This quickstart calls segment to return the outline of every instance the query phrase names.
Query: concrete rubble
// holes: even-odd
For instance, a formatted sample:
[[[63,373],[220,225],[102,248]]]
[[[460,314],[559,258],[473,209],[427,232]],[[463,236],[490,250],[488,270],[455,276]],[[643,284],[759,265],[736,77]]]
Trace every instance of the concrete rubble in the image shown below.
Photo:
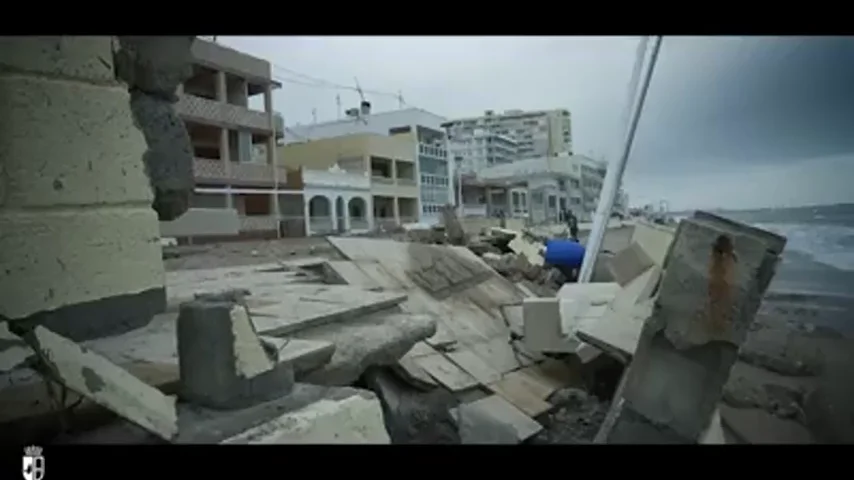
[[[801,386],[757,388],[747,361],[761,357],[755,345],[739,356],[731,354],[691,372],[699,379],[695,396],[667,387],[668,368],[680,379],[680,355],[689,355],[709,340],[743,342],[770,277],[767,265],[782,249],[784,239],[700,212],[676,233],[653,239],[674,243],[662,246],[641,235],[644,245],[628,234],[623,248],[612,251],[600,269],[608,271],[608,281],[580,285],[561,279],[538,283],[551,267],[531,259],[537,247],[533,236],[495,227],[479,236],[465,233],[449,240],[444,229],[430,229],[431,235],[394,232],[392,238],[328,237],[338,256],[250,266],[167,273],[168,308],[143,328],[116,336],[74,344],[42,328],[36,331],[65,345],[73,365],[87,365],[95,355],[100,376],[111,380],[113,397],[97,396],[72,373],[60,371],[57,381],[93,403],[105,406],[122,418],[118,423],[101,419],[96,427],[63,439],[70,442],[277,443],[661,443],[772,443],[756,429],[781,422],[782,442],[808,439],[803,422],[830,423],[824,407],[807,419],[804,406],[829,390],[804,390]],[[685,281],[715,283],[705,277],[683,277],[678,262],[699,250],[698,235],[728,235],[739,258],[760,260],[750,270],[724,274],[736,282],[758,275],[750,288],[734,289],[728,300],[745,308],[728,337],[694,330],[679,318],[698,314],[684,309],[699,302],[675,301],[671,289]],[[0,419],[3,425],[50,418],[53,408],[21,408],[22,399],[45,398],[27,342],[10,332],[3,334],[0,410],[18,406]],[[147,399],[145,405],[121,402],[128,394]],[[708,288],[696,286],[678,295],[705,295]],[[672,345],[661,351],[659,335]],[[672,324],[659,319],[672,310]],[[775,411],[771,417],[756,415],[755,411]]]

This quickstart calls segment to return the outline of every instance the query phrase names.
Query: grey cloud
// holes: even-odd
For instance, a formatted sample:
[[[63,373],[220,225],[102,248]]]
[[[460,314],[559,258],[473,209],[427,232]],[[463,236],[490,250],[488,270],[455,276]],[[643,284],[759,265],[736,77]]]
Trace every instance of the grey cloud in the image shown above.
[[[836,175],[818,171],[820,165],[835,165],[839,172],[854,172],[844,154],[854,152],[854,42],[847,37],[666,37],[626,175],[626,184],[633,198],[670,199],[673,206],[713,205],[735,198],[742,207],[805,202],[812,198],[833,198],[854,201],[854,192]],[[384,91],[390,95],[367,95],[378,112],[399,107],[394,95],[399,89],[408,103],[451,118],[481,114],[483,110],[526,109],[567,107],[572,111],[575,152],[610,157],[616,154],[627,87],[638,37],[221,37],[223,43],[262,57],[280,66],[340,84],[353,85],[356,76],[364,89]],[[313,109],[319,121],[336,119],[336,92],[346,107],[358,101],[357,93],[287,83],[276,95],[276,104],[289,124],[311,122]],[[795,171],[810,188],[774,188],[793,176]],[[748,166],[761,177],[777,179],[744,183]],[[301,79],[280,69],[274,72],[285,79]]]

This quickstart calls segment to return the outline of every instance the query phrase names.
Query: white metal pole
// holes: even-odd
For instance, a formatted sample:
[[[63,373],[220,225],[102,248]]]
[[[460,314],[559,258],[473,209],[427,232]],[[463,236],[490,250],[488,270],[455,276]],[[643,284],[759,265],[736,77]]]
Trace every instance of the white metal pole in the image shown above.
[[[662,36],[654,37],[649,61],[646,66],[640,86],[640,91],[633,107],[621,154],[614,165],[609,165],[600,196],[592,228],[587,242],[585,254],[579,274],[578,283],[584,283],[589,282],[605,233],[613,205],[631,150],[634,138],[662,42]]]

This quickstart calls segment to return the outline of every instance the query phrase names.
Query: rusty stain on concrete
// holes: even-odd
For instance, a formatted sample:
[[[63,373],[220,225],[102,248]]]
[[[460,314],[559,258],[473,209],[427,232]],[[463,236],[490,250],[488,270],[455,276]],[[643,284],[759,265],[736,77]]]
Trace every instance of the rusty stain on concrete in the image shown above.
[[[708,322],[709,329],[718,334],[725,332],[729,328],[731,319],[729,317],[732,311],[732,289],[736,259],[732,241],[727,235],[719,235],[712,247],[709,269],[708,300],[709,313]]]

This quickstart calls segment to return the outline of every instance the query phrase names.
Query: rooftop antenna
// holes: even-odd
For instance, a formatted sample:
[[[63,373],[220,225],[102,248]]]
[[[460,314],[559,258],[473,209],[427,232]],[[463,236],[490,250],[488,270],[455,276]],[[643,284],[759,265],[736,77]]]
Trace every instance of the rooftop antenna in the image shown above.
[[[366,102],[364,95],[359,83],[358,79],[354,76],[355,83],[357,92],[358,92],[360,96],[361,102]],[[362,121],[363,123],[367,125],[367,120],[359,113],[358,119]]]
[[[340,120],[341,118],[341,101],[340,94],[336,94],[337,115],[337,119]]]

